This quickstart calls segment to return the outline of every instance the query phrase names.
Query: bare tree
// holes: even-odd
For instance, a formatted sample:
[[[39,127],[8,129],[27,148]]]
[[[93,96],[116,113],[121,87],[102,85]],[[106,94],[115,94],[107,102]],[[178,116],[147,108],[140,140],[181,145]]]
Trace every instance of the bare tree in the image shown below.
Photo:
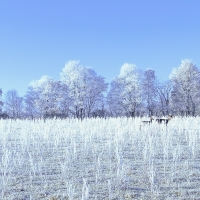
[[[16,119],[16,118],[20,118],[22,117],[23,105],[23,98],[19,96],[16,90],[9,90],[5,95],[5,109],[6,113],[10,116],[9,117]]]
[[[144,77],[142,82],[143,90],[143,100],[146,108],[148,112],[148,116],[151,117],[154,113],[154,109],[155,111],[157,101],[156,84],[156,80],[155,71],[152,69],[147,69],[144,73]]]
[[[172,84],[171,81],[167,81],[162,83],[157,83],[156,90],[156,91],[158,98],[158,102],[157,106],[158,106],[157,114],[160,115],[164,115],[162,116],[169,115],[171,110],[170,109],[170,101],[172,88]]]

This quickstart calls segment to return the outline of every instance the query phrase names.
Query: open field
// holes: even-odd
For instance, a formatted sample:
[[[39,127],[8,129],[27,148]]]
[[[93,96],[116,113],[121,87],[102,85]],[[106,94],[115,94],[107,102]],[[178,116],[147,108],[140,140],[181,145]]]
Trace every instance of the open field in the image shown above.
[[[115,118],[101,119],[98,118],[94,119],[86,119],[82,121],[75,119],[37,121],[21,120],[0,120],[0,199],[4,200],[47,199],[51,200],[62,199],[80,199],[84,200],[89,199],[157,199],[200,199],[200,118],[173,118],[167,126],[163,124],[159,126],[155,121],[150,125],[145,125],[140,128],[141,119],[121,118]]]

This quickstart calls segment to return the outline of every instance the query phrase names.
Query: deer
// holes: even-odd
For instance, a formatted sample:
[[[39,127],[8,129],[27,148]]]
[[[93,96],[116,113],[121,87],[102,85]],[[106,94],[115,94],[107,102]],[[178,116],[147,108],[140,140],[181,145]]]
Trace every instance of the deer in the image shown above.
[[[165,124],[167,125],[169,121],[173,118],[172,115],[170,115],[166,118],[157,118],[156,121],[160,124],[164,123]]]
[[[165,122],[166,126],[167,125],[169,121],[173,118],[172,115],[169,115]]]
[[[154,119],[153,117],[149,117],[151,118],[148,120],[143,120],[142,123],[145,124],[149,124],[150,125]]]

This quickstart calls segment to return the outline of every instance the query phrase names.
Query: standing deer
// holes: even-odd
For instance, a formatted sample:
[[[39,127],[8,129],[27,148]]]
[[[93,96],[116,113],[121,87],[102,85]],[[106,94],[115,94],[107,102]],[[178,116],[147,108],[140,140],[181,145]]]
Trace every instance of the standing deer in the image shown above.
[[[169,121],[173,118],[172,115],[169,115],[165,122],[166,126],[167,125]]]
[[[145,124],[149,124],[150,125],[154,119],[155,118],[150,117],[150,119],[148,120],[143,120],[142,123]]]
[[[160,124],[164,123],[165,124],[167,125],[170,120],[172,119],[172,115],[170,115],[166,118],[157,118],[156,121]]]

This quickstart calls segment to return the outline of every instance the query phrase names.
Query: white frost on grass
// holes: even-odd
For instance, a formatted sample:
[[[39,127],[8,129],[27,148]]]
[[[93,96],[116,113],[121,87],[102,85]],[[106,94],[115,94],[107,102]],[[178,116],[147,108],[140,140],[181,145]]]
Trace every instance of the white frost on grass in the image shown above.
[[[53,119],[44,121],[40,120],[31,121],[27,120],[0,120],[0,199],[4,200],[25,199],[114,199],[152,199],[181,198],[185,199],[196,198],[200,196],[200,122],[200,118],[180,118],[176,117],[169,122],[168,126],[154,122],[150,125],[140,126],[141,119],[137,118],[133,119],[131,118],[83,119],[85,120],[71,119],[60,120]]]

